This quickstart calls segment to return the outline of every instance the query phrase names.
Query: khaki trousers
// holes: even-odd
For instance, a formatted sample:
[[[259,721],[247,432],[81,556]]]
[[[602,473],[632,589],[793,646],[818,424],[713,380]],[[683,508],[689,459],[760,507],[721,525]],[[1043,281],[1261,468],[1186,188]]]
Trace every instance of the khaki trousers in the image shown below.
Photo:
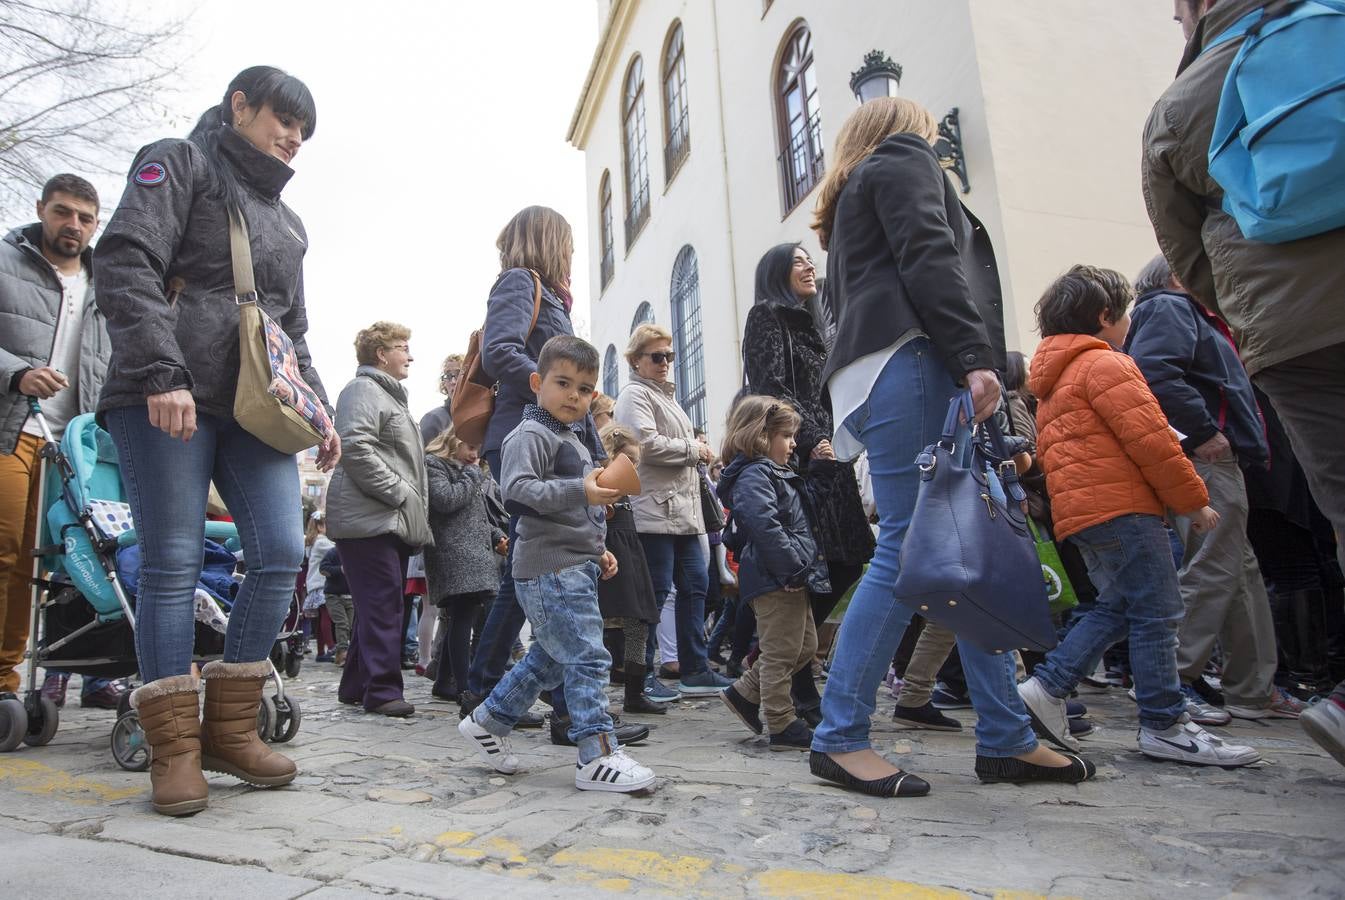
[[[38,452],[43,440],[23,432],[12,455],[0,455],[0,691],[17,692],[20,680],[16,667],[22,663],[26,649],[31,615],[31,590],[32,558],[29,552],[34,546],[38,504]]]
[[[325,594],[326,605],[332,624],[335,643],[334,650],[348,650],[353,626],[354,617],[353,598],[349,595],[341,595]]]
[[[1203,535],[1194,532],[1190,518],[1174,516],[1173,521],[1184,547],[1183,563],[1178,574],[1186,612],[1178,634],[1177,665],[1182,680],[1189,683],[1199,678],[1218,640],[1224,651],[1223,690],[1230,704],[1257,707],[1268,705],[1274,693],[1273,677],[1277,666],[1277,647],[1268,597],[1256,559],[1247,536],[1248,502],[1243,473],[1232,457],[1213,463],[1191,459],[1209,492],[1210,504],[1221,516],[1218,526]]]
[[[768,730],[773,735],[783,731],[797,718],[791,695],[791,679],[803,666],[810,666],[817,649],[817,635],[807,591],[790,592],[781,590],[758,596],[750,602],[756,616],[759,642],[759,654],[753,665],[733,686],[746,701],[762,706]]]
[[[948,658],[956,643],[956,635],[945,627],[926,621],[923,629],[918,638],[902,678],[902,686],[897,703],[899,707],[910,708],[922,707],[931,701],[932,691],[936,683],[938,673]],[[1021,682],[1026,674],[1020,654],[1014,650],[1016,666],[1016,679]]]

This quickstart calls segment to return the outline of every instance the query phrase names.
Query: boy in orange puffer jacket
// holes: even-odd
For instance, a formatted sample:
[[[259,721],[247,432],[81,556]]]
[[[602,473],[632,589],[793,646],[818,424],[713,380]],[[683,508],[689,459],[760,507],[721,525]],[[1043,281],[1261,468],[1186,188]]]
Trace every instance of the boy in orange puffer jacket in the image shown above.
[[[1208,506],[1208,494],[1136,364],[1119,351],[1130,325],[1127,309],[1134,296],[1128,280],[1118,272],[1077,265],[1049,287],[1035,308],[1043,339],[1031,363],[1029,386],[1038,399],[1038,455],[1046,474],[1057,537],[1078,545],[1098,594],[1097,605],[1077,622],[1019,689],[1038,733],[1068,749],[1078,749],[1069,731],[1064,700],[1110,645],[1127,636],[1139,715],[1138,749],[1152,758],[1221,766],[1245,765],[1260,758],[1253,748],[1226,744],[1189,719],[1176,665],[1177,632],[1184,610],[1163,517],[1166,508],[1191,517],[1201,531],[1218,522],[1218,514]]]

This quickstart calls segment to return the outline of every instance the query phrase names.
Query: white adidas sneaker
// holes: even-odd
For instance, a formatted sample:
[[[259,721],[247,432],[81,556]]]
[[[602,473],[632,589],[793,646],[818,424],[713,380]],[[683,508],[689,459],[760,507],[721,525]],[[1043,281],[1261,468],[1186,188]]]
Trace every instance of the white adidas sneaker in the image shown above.
[[[1138,736],[1138,747],[1141,753],[1152,758],[1192,764],[1236,767],[1256,762],[1260,759],[1259,752],[1248,746],[1228,744],[1184,716],[1182,720],[1165,730],[1153,730],[1141,727]]]
[[[582,790],[630,793],[646,789],[653,785],[656,776],[652,770],[640,764],[625,753],[624,749],[618,748],[613,753],[576,766],[575,787]]]
[[[496,771],[503,774],[515,774],[519,767],[519,760],[513,753],[509,738],[494,735],[475,722],[470,715],[462,718],[458,725],[458,730],[476,750],[478,754],[485,763]]]

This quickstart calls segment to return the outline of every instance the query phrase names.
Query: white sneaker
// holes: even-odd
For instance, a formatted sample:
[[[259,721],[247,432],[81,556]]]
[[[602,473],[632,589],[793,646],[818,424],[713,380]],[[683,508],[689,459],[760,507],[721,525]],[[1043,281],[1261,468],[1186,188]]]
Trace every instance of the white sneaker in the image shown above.
[[[1220,726],[1228,724],[1232,717],[1230,713],[1207,702],[1189,685],[1183,685],[1182,689],[1186,702],[1185,711],[1192,721],[1200,725],[1211,725]]]
[[[477,723],[469,715],[462,718],[458,725],[458,730],[471,744],[485,763],[496,771],[503,774],[515,774],[519,767],[519,759],[513,754],[510,740],[506,737],[499,737],[492,734]]]
[[[1271,700],[1266,706],[1256,707],[1226,704],[1224,708],[1232,717],[1249,720],[1257,720],[1269,718],[1298,719],[1307,706],[1303,702],[1277,687]]]
[[[581,790],[629,793],[646,789],[654,783],[655,775],[652,770],[640,764],[625,753],[624,749],[618,748],[613,753],[576,766],[575,787]]]
[[[1027,709],[1035,732],[1063,748],[1075,751],[1080,750],[1080,744],[1071,734],[1065,701],[1051,696],[1033,676],[1018,685],[1018,691]]]
[[[1345,710],[1328,696],[1309,707],[1299,719],[1300,723],[1309,736],[1339,762],[1345,766]]]
[[[1189,764],[1230,767],[1243,766],[1257,761],[1261,758],[1256,750],[1247,746],[1227,744],[1220,738],[1208,732],[1184,716],[1182,721],[1162,731],[1140,728],[1138,736],[1138,748],[1144,755],[1157,759],[1176,761]]]

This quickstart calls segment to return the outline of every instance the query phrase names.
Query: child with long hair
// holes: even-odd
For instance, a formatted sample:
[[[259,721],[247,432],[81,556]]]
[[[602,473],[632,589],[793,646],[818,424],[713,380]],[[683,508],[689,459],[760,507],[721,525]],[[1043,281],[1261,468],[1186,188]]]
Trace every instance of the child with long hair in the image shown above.
[[[507,553],[507,536],[487,515],[485,475],[480,466],[477,447],[460,440],[451,425],[425,447],[429,489],[429,523],[435,539],[434,547],[424,550],[430,597],[448,620],[440,626],[435,655],[439,662],[432,694],[439,699],[457,701],[467,683],[471,634],[480,608],[498,592],[500,583],[499,559]]]
[[[791,405],[770,396],[744,396],[730,413],[721,457],[728,463],[719,481],[719,495],[732,514],[723,539],[739,560],[740,603],[750,603],[757,620],[760,653],[750,669],[720,695],[727,706],[757,735],[763,732],[760,716],[764,706],[772,750],[809,750],[813,731],[796,715],[790,692],[793,675],[812,662],[818,644],[808,592],[825,593],[830,590],[826,567],[809,527],[801,476],[788,466],[801,418]]]
[[[620,620],[624,647],[624,710],[628,713],[666,714],[667,704],[654,701],[645,695],[645,651],[650,623],[657,623],[659,615],[647,562],[636,530],[632,504],[627,496],[608,506],[606,548],[618,561],[618,573],[612,579],[599,582],[598,591],[600,610],[605,620]],[[619,454],[627,456],[632,464],[638,467],[641,451],[638,440],[630,429],[615,423],[607,423],[599,432],[609,460],[615,460]]]

